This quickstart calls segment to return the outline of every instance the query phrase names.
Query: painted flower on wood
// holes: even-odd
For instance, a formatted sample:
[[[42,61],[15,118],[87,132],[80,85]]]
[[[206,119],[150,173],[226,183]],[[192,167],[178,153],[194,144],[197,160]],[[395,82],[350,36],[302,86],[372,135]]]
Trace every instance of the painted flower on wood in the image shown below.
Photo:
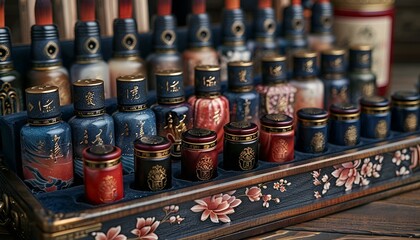
[[[155,217],[151,217],[147,218],[137,218],[136,228],[131,231],[131,233],[135,235],[140,239],[144,239],[144,240],[148,239],[152,240],[153,239],[158,239],[158,236],[153,232],[156,230],[160,223],[160,221],[155,221]]]
[[[402,149],[404,150],[399,150],[395,152],[393,158],[392,157],[392,162],[396,164],[394,165],[400,166],[400,165],[402,162],[410,159],[410,155],[407,153],[407,149]]]
[[[345,186],[345,190],[347,191],[352,189],[353,184],[359,184],[361,179],[360,173],[357,170],[361,163],[361,160],[356,160],[356,161],[344,163],[340,165],[334,167],[336,170],[332,172],[332,175],[336,178],[337,178],[336,182],[336,186]]]
[[[102,232],[93,232],[92,235],[93,236],[95,237],[95,240],[125,240],[128,238],[124,235],[119,233],[121,232],[121,226],[116,226],[118,227],[113,227],[108,230],[106,234]]]
[[[261,188],[254,186],[250,188],[246,188],[245,194],[251,202],[258,201],[259,201],[262,196],[261,189]]]
[[[223,194],[222,193],[194,201],[198,204],[191,208],[191,211],[196,212],[203,212],[201,216],[201,221],[206,221],[210,216],[210,220],[214,223],[219,223],[219,221],[224,223],[228,223],[232,220],[227,216],[235,212],[234,208],[240,205],[242,201],[234,196],[235,191]]]

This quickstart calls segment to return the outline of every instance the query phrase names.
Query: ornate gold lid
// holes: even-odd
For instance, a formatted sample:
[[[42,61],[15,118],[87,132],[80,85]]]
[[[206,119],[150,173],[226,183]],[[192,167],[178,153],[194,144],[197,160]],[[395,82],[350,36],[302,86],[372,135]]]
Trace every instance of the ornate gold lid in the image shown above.
[[[156,72],[155,74],[159,76],[173,76],[182,75],[183,72],[181,70],[177,69],[170,69],[166,70],[161,70]]]
[[[280,55],[271,55],[267,56],[264,56],[262,59],[262,61],[267,62],[271,62],[284,61],[286,60],[286,56]]]
[[[337,48],[333,48],[331,49],[327,49],[323,51],[322,50],[322,54],[327,55],[342,55],[346,53],[345,49]]]
[[[132,75],[124,75],[117,77],[117,81],[124,82],[137,82],[144,81],[146,79],[143,75],[139,74],[136,74]]]
[[[82,79],[73,83],[74,86],[82,87],[86,87],[97,86],[104,84],[104,82],[102,80],[98,79]]]
[[[28,88],[24,91],[27,93],[34,94],[40,94],[51,93],[57,91],[58,91],[58,87],[54,86],[44,85],[40,85],[42,86],[36,86]]]
[[[219,71],[220,69],[220,67],[216,65],[199,65],[195,67],[195,70],[204,71]]]
[[[233,62],[229,62],[228,65],[229,66],[241,66],[245,67],[252,66],[253,64],[253,62],[251,61],[231,61]]]
[[[297,51],[294,55],[295,58],[310,58],[317,57],[317,53],[312,51]]]

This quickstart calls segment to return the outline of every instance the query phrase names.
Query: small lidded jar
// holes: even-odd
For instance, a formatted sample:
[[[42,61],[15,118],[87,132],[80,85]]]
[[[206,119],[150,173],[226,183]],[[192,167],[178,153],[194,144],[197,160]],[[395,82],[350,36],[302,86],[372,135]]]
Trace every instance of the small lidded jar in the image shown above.
[[[304,108],[297,111],[298,121],[298,136],[296,141],[298,150],[307,153],[321,153],[327,150],[326,145],[328,141],[328,130],[327,126],[328,118],[328,112],[322,109],[318,108]]]
[[[172,185],[172,170],[170,153],[171,151],[171,143],[167,138],[155,135],[145,135],[134,141],[134,163],[135,175],[134,188],[146,191],[157,191],[170,188]]]
[[[360,100],[361,110],[361,136],[368,138],[381,139],[386,138],[389,134],[390,125],[391,121],[390,106],[388,99],[378,96],[374,96],[370,97],[365,97]]]
[[[209,180],[217,176],[218,152],[216,148],[217,144],[217,136],[216,132],[211,130],[198,128],[194,128],[189,130],[188,130],[182,134],[181,155],[181,174],[184,179],[195,181],[202,181]]]
[[[356,105],[348,103],[336,103],[330,106],[329,137],[329,142],[333,144],[344,146],[352,146],[357,145],[360,141],[360,109]]]
[[[123,172],[121,160],[121,149],[111,145],[97,145],[95,146],[88,147],[83,150],[84,174],[85,198],[86,196],[87,201],[93,204],[98,204],[111,203],[122,199],[124,194],[123,179]]]
[[[224,169],[228,170],[245,171],[254,169],[257,165],[258,157],[258,139],[259,141],[258,126],[255,124],[250,122],[244,121],[238,122],[230,122],[224,126],[224,149],[223,153],[224,165]]]
[[[395,131],[404,132],[410,132],[415,131],[419,129],[418,120],[420,113],[420,94],[416,92],[412,91],[398,91],[393,94],[391,98],[392,98],[392,111],[391,115],[392,120],[391,125],[391,129]]]
[[[265,161],[272,162],[282,163],[294,160],[294,139],[293,118],[290,117],[284,114],[265,114],[260,120],[261,125],[260,136],[260,149],[259,153],[260,159]]]

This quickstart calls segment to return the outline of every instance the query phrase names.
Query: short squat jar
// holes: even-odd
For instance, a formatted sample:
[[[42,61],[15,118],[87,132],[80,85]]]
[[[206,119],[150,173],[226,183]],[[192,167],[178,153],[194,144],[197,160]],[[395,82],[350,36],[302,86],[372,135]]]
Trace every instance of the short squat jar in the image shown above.
[[[391,120],[390,107],[389,101],[386,98],[378,96],[373,96],[371,97],[365,97],[360,100],[361,110],[361,136],[366,138],[379,139],[383,139],[389,136],[389,132]]]
[[[121,150],[117,147],[110,145],[97,145],[83,149],[84,177],[84,183],[86,200],[92,204],[100,204],[111,203],[122,199],[124,195],[123,178],[123,172],[121,160]]]
[[[336,103],[330,106],[329,134],[329,142],[336,145],[347,146],[353,146],[359,144],[360,140],[360,109],[356,105],[348,103]]]
[[[246,171],[254,169],[257,165],[258,157],[258,140],[259,142],[258,126],[250,122],[243,121],[239,122],[230,122],[224,126],[224,138],[223,165],[224,169],[229,170],[242,171]]]
[[[327,127],[328,117],[328,112],[322,109],[318,108],[303,108],[297,112],[298,120],[298,126],[297,149],[300,151],[307,153],[312,153],[314,154],[321,153],[327,150],[326,144],[328,141],[328,131]]]
[[[208,129],[193,128],[187,131],[182,134],[181,157],[181,174],[184,179],[195,181],[202,181],[209,180],[217,176],[218,152],[216,148],[217,144],[217,137],[216,132]]]
[[[392,116],[391,129],[395,131],[404,132],[410,132],[415,131],[419,129],[418,124],[418,118],[420,114],[420,94],[416,92],[412,91],[397,91],[392,96],[392,110],[391,114]]]
[[[172,185],[172,172],[170,152],[172,143],[167,138],[155,135],[145,135],[134,141],[135,155],[134,161],[135,173],[135,177],[134,188],[144,191],[157,191],[170,188]]]
[[[259,153],[260,159],[264,161],[282,163],[292,161],[294,158],[294,139],[293,118],[290,117],[284,114],[268,114],[263,116],[260,120],[261,125],[260,136],[260,148]]]

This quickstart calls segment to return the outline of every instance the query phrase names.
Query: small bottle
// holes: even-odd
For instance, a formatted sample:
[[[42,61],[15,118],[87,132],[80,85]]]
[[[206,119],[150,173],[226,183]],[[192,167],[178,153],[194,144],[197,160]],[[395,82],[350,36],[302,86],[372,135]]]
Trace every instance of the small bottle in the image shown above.
[[[182,134],[181,157],[181,176],[185,179],[193,181],[203,181],[212,179],[217,176],[218,158],[216,132],[206,129],[194,128],[187,131]]]
[[[144,135],[157,135],[155,113],[150,109],[147,108],[147,79],[141,75],[126,75],[117,78],[117,90],[118,110],[112,116],[114,121],[115,131],[115,145],[121,149],[122,153],[122,161],[125,174],[126,173],[134,173],[134,147],[133,142]]]
[[[264,161],[271,162],[283,163],[291,161],[294,159],[294,137],[293,118],[284,114],[266,114],[260,119],[261,125],[260,136],[260,140],[259,159]]]
[[[324,108],[324,85],[322,81],[317,77],[317,54],[314,52],[297,52],[294,56],[294,78],[290,82],[290,84],[297,88],[295,107],[295,112],[303,108]]]
[[[183,57],[185,81],[184,82],[185,86],[194,86],[195,80],[194,75],[195,67],[199,65],[218,65],[218,55],[216,51],[212,46],[213,39],[209,17],[206,12],[206,0],[193,0],[192,14],[188,16],[187,24],[188,28],[187,36],[188,40],[188,49],[183,52]]]
[[[349,68],[348,77],[350,81],[350,90],[351,102],[357,105],[361,97],[371,97],[376,95],[376,75],[371,71],[372,59],[372,50],[371,46],[367,45],[354,45],[350,47],[349,54]]]
[[[223,168],[227,170],[244,171],[252,170],[257,167],[259,154],[258,153],[258,146],[259,138],[258,127],[256,124],[244,121],[239,122],[231,122],[225,125],[224,130],[224,140],[223,163]]]
[[[259,124],[258,112],[259,102],[259,95],[254,89],[253,82],[254,84],[253,71],[253,62],[229,62],[228,67],[229,78],[228,85],[228,91],[224,92],[224,96],[228,99],[229,103],[230,117],[230,121],[250,121],[256,124]]]
[[[361,136],[366,138],[379,139],[383,139],[389,136],[390,132],[391,120],[390,106],[389,102],[386,98],[378,96],[374,96],[370,97],[365,97],[361,98],[360,102],[361,108]]]
[[[134,162],[135,172],[134,188],[144,191],[156,191],[171,188],[172,184],[172,170],[170,152],[172,143],[167,139],[163,137],[154,135],[145,135],[134,142],[135,154]]]
[[[346,73],[345,66],[345,49],[331,49],[322,51],[321,58],[321,76],[320,78],[324,84],[324,105],[325,109],[329,109],[330,105],[338,103],[346,103],[350,102],[350,98],[349,93],[350,84],[349,80],[345,74]]]
[[[345,146],[354,146],[360,143],[360,109],[355,105],[348,103],[335,103],[330,106],[329,131],[329,142],[336,145]]]
[[[327,150],[328,134],[328,112],[322,109],[318,108],[304,108],[297,111],[298,121],[297,139],[296,142],[297,146],[296,146],[298,150],[307,153],[321,153]]]
[[[182,71],[178,70],[166,70],[156,73],[157,89],[157,105],[151,106],[156,116],[157,131],[158,135],[168,138],[172,143],[171,155],[174,160],[179,160],[181,156],[181,141],[182,133],[192,128],[193,123],[191,106],[185,101],[185,97]]]
[[[60,45],[57,27],[53,25],[52,16],[52,10],[51,1],[36,1],[35,6],[35,14],[36,24],[31,27],[31,58],[32,64],[31,69],[28,73],[28,86],[49,85],[59,87],[60,103],[62,105],[66,105],[71,103],[71,91],[70,82],[67,70],[62,66]]]
[[[74,165],[76,177],[76,181],[80,183],[83,178],[83,169],[82,152],[85,148],[98,145],[114,145],[114,125],[112,117],[105,113],[104,98],[104,84],[102,80],[94,79],[85,79],[76,81],[73,85],[74,111],[75,115],[67,122],[71,125],[74,157]]]
[[[287,73],[286,58],[283,56],[276,55],[278,56],[270,56],[262,58],[262,84],[256,85],[256,90],[259,94],[260,98],[260,116],[267,114],[285,114],[293,118],[294,114],[295,100],[297,89],[287,81]]]
[[[249,41],[248,42],[248,48],[253,52],[252,57],[254,64],[254,73],[256,77],[260,76],[262,71],[261,64],[261,59],[265,57],[272,56],[276,55],[279,51],[275,39],[276,30],[277,26],[275,19],[275,13],[272,7],[272,0],[258,0],[258,8],[254,14],[253,29],[254,39]]]
[[[119,0],[119,17],[113,21],[113,41],[112,58],[108,61],[110,73],[111,91],[111,97],[117,97],[116,80],[119,76],[126,75],[140,74],[147,77],[147,73],[145,61],[139,56],[139,49],[137,33],[137,25],[136,20],[132,18],[132,1]]]
[[[332,48],[335,42],[335,38],[332,33],[333,21],[333,8],[329,0],[317,0],[312,6],[311,24],[309,37],[308,35],[309,48],[314,51],[319,52],[330,49]]]
[[[112,203],[122,199],[124,196],[123,173],[121,159],[121,150],[117,147],[110,145],[97,145],[95,146],[91,146],[83,150],[83,162],[84,180],[85,196],[88,202],[92,204],[103,204]]]
[[[391,118],[392,120],[391,125],[391,129],[395,131],[404,132],[411,132],[419,130],[418,118],[420,117],[420,96],[417,92],[411,91],[397,91],[392,96],[392,113]]]
[[[28,123],[22,127],[20,134],[23,175],[23,179],[33,192],[49,192],[63,189],[69,187],[73,182],[73,155],[70,126],[65,122],[61,120],[60,102],[59,97],[58,88],[54,86],[37,86],[26,89],[26,103],[27,107]]]
[[[156,73],[164,70],[173,69],[182,69],[183,67],[181,54],[177,50],[176,19],[171,13],[172,0],[158,0],[158,10],[153,22],[153,37],[152,35],[154,51],[147,57],[148,71],[149,75],[148,80],[148,86],[149,90],[155,90],[157,87]]]
[[[225,0],[225,8],[223,9],[222,16],[221,30],[222,44],[218,49],[220,59],[221,63],[221,78],[222,82],[228,81],[228,63],[234,61],[251,61],[251,51],[247,47],[245,43],[246,39],[245,30],[245,19],[244,14],[240,6],[240,0]]]
[[[216,66],[204,65],[206,66],[197,66],[195,69],[196,84],[195,85],[195,94],[188,99],[188,103],[193,107],[193,124],[194,128],[200,128],[212,130],[217,133],[217,150],[219,153],[223,151],[223,128],[229,121],[229,102],[227,98],[221,95],[220,76],[220,67]]]
[[[81,79],[100,79],[104,81],[105,93],[105,98],[111,98],[111,90],[108,64],[102,59],[101,48],[100,28],[98,22],[95,21],[95,0],[89,0],[87,1],[79,1],[80,19],[75,26],[75,54],[76,62],[71,67],[70,71],[71,83]]]

